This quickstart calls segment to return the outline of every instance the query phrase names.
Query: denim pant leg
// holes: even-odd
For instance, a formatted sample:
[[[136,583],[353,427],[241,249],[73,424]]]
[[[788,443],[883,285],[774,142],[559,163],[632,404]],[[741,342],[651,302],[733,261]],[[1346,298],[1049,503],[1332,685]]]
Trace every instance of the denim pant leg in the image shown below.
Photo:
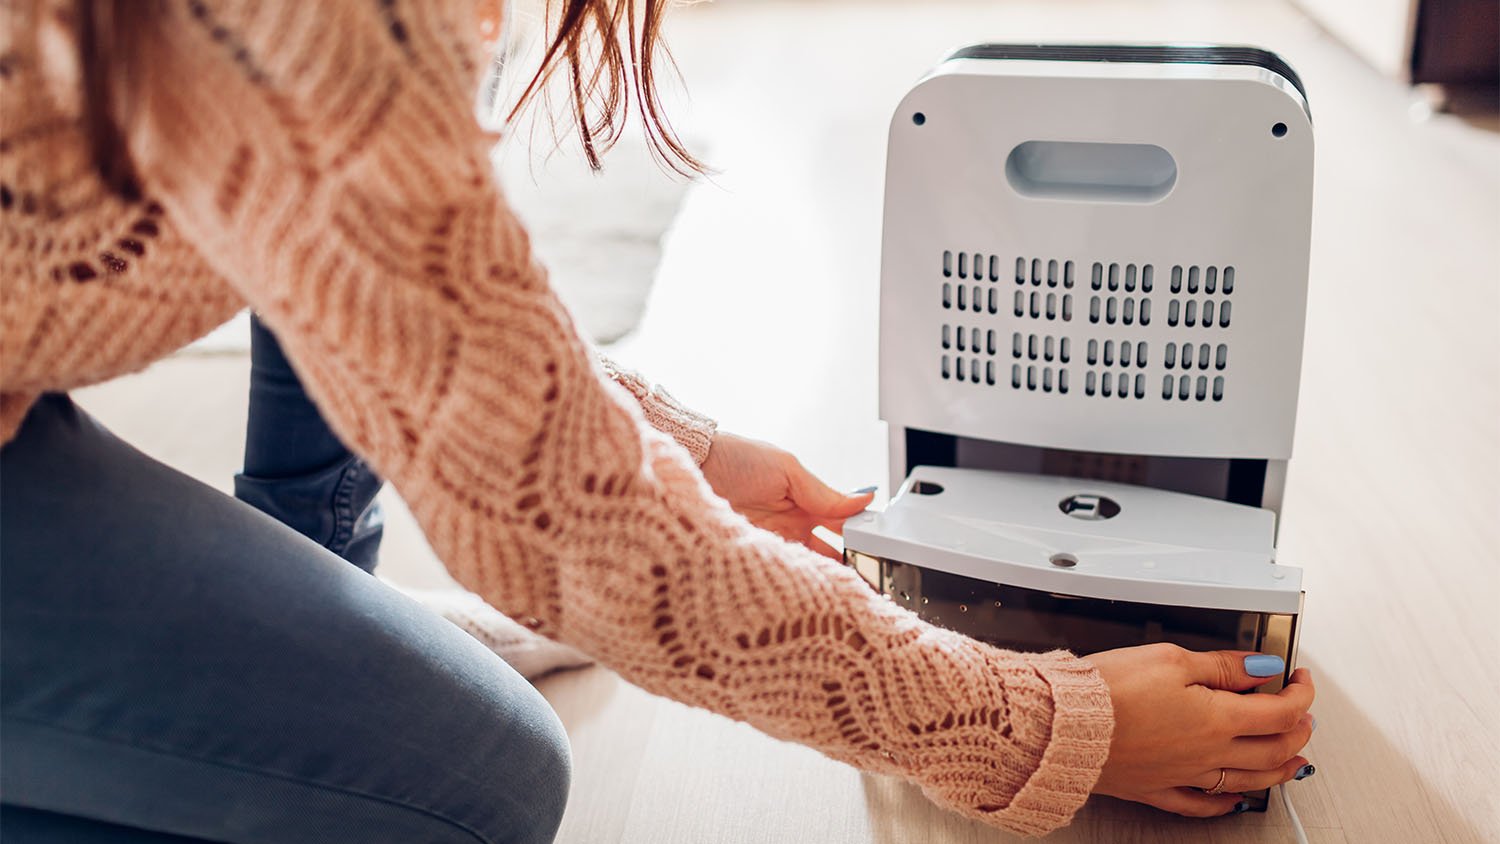
[[[9,844],[209,844],[207,839],[187,837],[87,819],[82,817],[26,808],[9,804],[0,804],[0,840]]]
[[[251,322],[251,380],[243,472],[235,477],[235,496],[370,573],[376,566],[384,519],[376,497],[383,482],[364,461],[350,452],[333,432],[307,394],[271,331],[253,315]]]
[[[137,831],[240,844],[356,842],[546,842],[554,836],[566,797],[570,764],[566,736],[550,706],[530,684],[471,636],[276,521],[151,459],[111,435],[61,395],[41,398],[0,458],[0,794],[4,840],[151,841]]]

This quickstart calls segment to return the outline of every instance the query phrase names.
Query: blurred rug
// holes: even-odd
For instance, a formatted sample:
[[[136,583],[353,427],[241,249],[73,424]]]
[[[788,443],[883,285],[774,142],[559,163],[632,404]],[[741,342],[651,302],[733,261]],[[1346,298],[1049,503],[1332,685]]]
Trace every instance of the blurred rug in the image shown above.
[[[662,242],[677,215],[691,183],[665,172],[652,159],[643,138],[629,134],[605,156],[603,171],[592,173],[571,139],[550,156],[540,157],[529,153],[550,145],[550,141],[529,145],[519,137],[497,149],[496,164],[509,201],[533,234],[534,247],[550,273],[551,282],[572,311],[583,332],[600,344],[612,343],[629,333],[639,322],[662,257]]]

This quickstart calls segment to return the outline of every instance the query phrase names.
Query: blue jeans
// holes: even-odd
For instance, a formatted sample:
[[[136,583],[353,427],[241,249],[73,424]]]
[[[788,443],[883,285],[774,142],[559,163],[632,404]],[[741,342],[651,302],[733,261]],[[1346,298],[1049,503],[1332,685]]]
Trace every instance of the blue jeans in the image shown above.
[[[251,385],[243,470],[235,479],[236,497],[273,517],[367,572],[374,572],[383,526],[382,515],[376,497],[383,482],[364,461],[350,452],[328,426],[307,394],[274,336],[256,317],[251,318]]]
[[[170,469],[118,440],[61,395],[49,395],[34,405],[17,437],[0,452],[0,838],[7,844],[33,842],[531,842],[552,840],[568,790],[569,755],[565,733],[544,698],[479,642],[277,520]],[[346,537],[344,549],[359,548],[359,518],[342,531],[335,516],[328,537]]]

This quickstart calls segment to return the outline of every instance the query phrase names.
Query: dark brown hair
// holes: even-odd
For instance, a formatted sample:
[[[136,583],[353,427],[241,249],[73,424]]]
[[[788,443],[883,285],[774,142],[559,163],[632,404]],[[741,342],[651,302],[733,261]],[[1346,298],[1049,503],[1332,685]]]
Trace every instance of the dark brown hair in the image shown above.
[[[603,155],[616,143],[628,121],[633,102],[639,109],[652,153],[664,166],[685,177],[704,173],[708,168],[687,150],[662,112],[655,67],[659,51],[669,67],[672,59],[660,38],[663,11],[671,0],[547,0],[547,20],[557,17],[540,64],[507,119],[513,119],[542,93],[559,72],[564,73],[571,117],[591,168],[599,169]],[[83,123],[92,147],[95,164],[108,187],[130,200],[139,197],[140,184],[129,156],[124,130],[132,104],[125,99],[139,73],[131,64],[147,49],[145,20],[160,10],[160,0],[78,0],[76,7],[84,92]]]
[[[659,162],[684,177],[706,173],[707,167],[687,150],[664,115],[655,78],[658,49],[668,67],[676,68],[661,37],[662,15],[670,0],[558,0],[557,24],[540,66],[507,118],[512,120],[536,98],[559,68],[566,72],[571,115],[590,166],[599,169],[602,155],[618,140],[627,122],[633,100],[640,110],[650,149]],[[554,0],[547,0],[547,18],[552,18]]]
[[[136,9],[127,9],[125,0],[79,0],[76,7],[83,95],[83,127],[91,147],[93,161],[105,185],[129,201],[140,199],[140,184],[130,157],[120,116],[129,114],[130,104],[117,99],[132,91],[136,73],[132,60],[142,15],[153,10],[148,3],[140,3]]]

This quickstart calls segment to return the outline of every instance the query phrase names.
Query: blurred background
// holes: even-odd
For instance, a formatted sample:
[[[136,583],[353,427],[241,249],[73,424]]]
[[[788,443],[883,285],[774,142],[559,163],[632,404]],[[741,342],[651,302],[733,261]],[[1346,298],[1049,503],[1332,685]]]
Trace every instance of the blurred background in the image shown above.
[[[1297,68],[1308,89],[1317,141],[1313,250],[1301,410],[1281,529],[1281,558],[1305,569],[1308,595],[1302,657],[1319,675],[1319,730],[1309,753],[1321,771],[1293,793],[1314,842],[1500,840],[1496,796],[1500,683],[1493,668],[1500,638],[1490,621],[1500,604],[1500,116],[1496,84],[1500,7],[1492,0],[803,0],[720,0],[672,9],[666,34],[687,85],[671,93],[667,110],[690,147],[717,170],[692,184],[662,173],[630,132],[596,175],[588,172],[567,133],[554,145],[543,113],[527,114],[496,151],[497,168],[584,331],[726,429],[780,443],[835,485],[850,490],[886,480],[885,430],[876,415],[876,320],[885,135],[893,107],[913,83],[957,45],[985,41],[1231,42],[1271,48]],[[578,772],[562,841],[1001,841],[1007,836],[939,813],[905,785],[862,774],[722,719],[650,697],[597,668],[560,675],[541,684],[571,730]],[[138,375],[79,392],[78,400],[138,447],[226,491],[239,464],[249,374],[242,326],[233,326]],[[1057,841],[1286,841],[1291,834],[1280,811],[1202,824],[1097,799]],[[393,492],[385,492],[390,521],[380,576],[407,585],[443,587],[447,579]],[[519,5],[515,66],[524,69],[540,28],[537,8]]]

